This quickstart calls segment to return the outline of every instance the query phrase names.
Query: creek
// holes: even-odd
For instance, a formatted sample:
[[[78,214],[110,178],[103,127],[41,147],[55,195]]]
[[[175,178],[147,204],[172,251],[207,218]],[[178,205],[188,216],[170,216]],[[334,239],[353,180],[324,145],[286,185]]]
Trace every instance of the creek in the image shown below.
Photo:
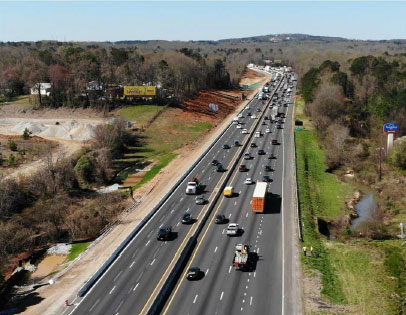
[[[367,192],[369,193],[364,194],[360,201],[358,202],[356,206],[356,210],[358,214],[358,217],[353,220],[352,221],[351,225],[351,229],[356,229],[361,223],[365,222],[369,222],[374,220],[374,216],[376,212],[377,208],[377,204],[374,199],[374,196],[372,192]]]

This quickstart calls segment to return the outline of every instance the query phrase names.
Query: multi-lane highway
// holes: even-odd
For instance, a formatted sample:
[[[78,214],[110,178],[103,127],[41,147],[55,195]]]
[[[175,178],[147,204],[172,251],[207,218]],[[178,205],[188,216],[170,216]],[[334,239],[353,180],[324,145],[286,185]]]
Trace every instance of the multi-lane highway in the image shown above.
[[[286,310],[284,287],[286,279],[284,273],[284,211],[293,211],[293,209],[284,209],[281,200],[283,198],[285,162],[290,160],[285,157],[285,144],[291,144],[292,136],[291,103],[286,107],[281,107],[288,118],[284,121],[283,129],[277,129],[275,123],[271,124],[268,120],[263,120],[266,125],[260,124],[258,128],[265,135],[260,138],[252,138],[251,142],[256,143],[257,147],[249,149],[254,159],[241,161],[249,167],[248,172],[237,172],[232,176],[228,185],[234,186],[239,195],[234,198],[221,198],[215,208],[214,214],[221,213],[232,222],[238,223],[243,229],[243,234],[238,237],[226,237],[226,225],[213,224],[213,217],[203,232],[193,256],[189,263],[188,267],[199,267],[204,273],[203,279],[196,281],[187,281],[183,275],[164,309],[163,314],[269,314],[292,314],[292,308]],[[265,214],[252,213],[252,196],[255,185],[245,185],[244,180],[249,177],[256,181],[260,181],[265,173],[273,179],[270,188],[271,198],[269,207]],[[248,272],[236,271],[232,266],[235,247],[238,243],[250,244],[252,249],[257,255],[257,260],[253,269]],[[269,172],[264,171],[266,165],[271,165],[273,171]],[[258,149],[263,149],[267,155],[258,155]],[[276,158],[269,160],[267,153],[273,153]],[[277,139],[280,145],[272,145],[272,139]],[[267,128],[271,128],[271,133],[264,133]]]
[[[211,164],[212,159],[218,159],[228,170],[237,157],[243,146],[235,146],[234,141],[245,143],[249,137],[234,125],[230,125],[223,135],[195,168],[190,175],[174,192],[160,209],[136,236],[108,270],[82,299],[77,300],[71,314],[145,314],[165,281],[186,242],[193,234],[200,220],[204,215],[227,174],[219,172]],[[253,187],[243,186],[242,181],[248,174],[237,173],[231,177],[237,191],[241,191],[240,196],[220,203],[221,211],[244,227],[245,232],[242,237],[251,243],[259,252],[256,274],[241,274],[233,280],[234,273],[223,272],[224,267],[230,264],[234,244],[238,239],[228,239],[221,233],[225,226],[215,226],[208,221],[207,227],[213,231],[204,231],[204,243],[197,249],[195,261],[201,268],[209,269],[207,276],[199,282],[186,284],[182,281],[178,292],[183,291],[190,297],[191,292],[199,287],[202,294],[207,291],[207,299],[202,295],[189,301],[183,300],[182,294],[176,294],[169,310],[173,314],[186,314],[196,306],[203,307],[201,303],[214,300],[212,295],[223,292],[223,299],[228,301],[238,295],[255,296],[261,284],[250,286],[242,283],[253,277],[265,281],[272,281],[275,293],[270,292],[266,300],[279,305],[276,309],[280,314],[280,277],[278,273],[281,269],[281,233],[280,210],[276,195],[281,196],[283,133],[268,122],[269,126],[259,126],[264,132],[266,127],[272,127],[272,133],[266,134],[261,138],[254,138],[261,149],[277,154],[277,159],[265,162],[266,156],[257,156],[257,149],[250,149],[255,157],[246,164],[250,169],[248,173],[256,181],[264,172],[262,165],[269,162],[276,171],[268,173],[274,180],[270,188],[275,195],[275,205],[269,214],[255,216],[249,211]],[[190,177],[197,177],[206,186],[204,196],[209,202],[203,206],[195,204],[195,196],[185,194],[186,183]],[[161,225],[171,225],[174,232],[174,240],[163,242],[156,239],[158,230]],[[260,115],[266,108],[266,102],[254,99],[249,103],[251,114]],[[242,120],[243,126],[252,134],[257,120],[247,116],[246,111]],[[188,211],[197,221],[192,225],[181,225],[181,216]],[[215,314],[211,310],[218,310],[214,304],[207,309],[202,309],[194,314]],[[270,138],[278,137],[282,145],[274,146],[269,145]],[[270,306],[257,303],[258,311]],[[224,284],[235,290],[225,291]],[[223,149],[223,144],[229,144],[231,149]],[[243,304],[252,305],[252,301],[247,300]],[[264,254],[269,252],[273,253],[269,256]],[[227,311],[221,314],[233,314]],[[217,257],[224,257],[220,262]],[[216,253],[212,253],[217,245]],[[214,211],[219,211],[217,206]]]

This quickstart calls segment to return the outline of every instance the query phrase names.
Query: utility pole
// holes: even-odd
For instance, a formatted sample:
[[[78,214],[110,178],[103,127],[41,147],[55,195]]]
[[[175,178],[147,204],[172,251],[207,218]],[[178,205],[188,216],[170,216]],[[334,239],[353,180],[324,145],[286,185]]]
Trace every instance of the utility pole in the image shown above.
[[[384,150],[384,147],[380,147],[375,150],[379,150],[379,181],[381,181],[382,177],[382,150]]]

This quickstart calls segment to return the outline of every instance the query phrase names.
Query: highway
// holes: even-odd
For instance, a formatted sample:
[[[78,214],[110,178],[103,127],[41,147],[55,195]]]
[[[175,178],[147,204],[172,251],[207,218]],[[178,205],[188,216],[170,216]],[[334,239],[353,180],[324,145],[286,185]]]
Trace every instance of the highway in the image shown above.
[[[235,125],[230,125],[219,140],[195,168],[187,179],[179,186],[165,203],[136,236],[108,270],[84,297],[76,300],[74,308],[69,310],[64,314],[145,314],[172,268],[186,242],[193,233],[208,207],[208,203],[203,206],[195,204],[195,195],[185,195],[186,182],[192,177],[197,177],[206,186],[204,196],[210,203],[225,177],[226,173],[217,172],[215,167],[210,164],[213,159],[218,159],[227,170],[236,158],[238,152],[243,148],[234,146],[234,141],[244,142],[249,136],[241,133],[241,129],[237,129]],[[228,213],[235,216],[232,220],[241,220],[240,224],[246,225],[246,237],[252,234],[251,225],[262,224],[256,220],[252,220],[252,213],[244,219],[244,214],[239,214],[231,208]],[[173,240],[164,242],[156,240],[158,230],[161,225],[171,225],[175,236]],[[253,187],[244,187],[239,183],[235,185],[241,190],[241,195],[234,200],[243,204],[242,200],[249,202]],[[191,213],[197,220],[193,225],[181,225],[181,217],[186,211]],[[255,99],[249,104],[252,114],[259,114],[257,108],[265,109],[265,102]],[[248,128],[252,134],[254,124],[257,120],[244,115],[243,122],[243,128]],[[253,164],[250,172],[260,171],[260,167],[257,163],[257,155],[249,164]],[[274,175],[275,182],[280,181],[281,174],[277,171]],[[275,132],[261,139],[265,146],[265,140],[279,132]],[[231,149],[223,149],[223,144],[230,144]],[[274,150],[280,151],[283,146],[277,146]],[[280,229],[277,222],[275,220],[275,229]],[[279,164],[281,159],[276,159],[274,163]],[[274,242],[276,247],[280,246],[280,242]],[[206,280],[199,283],[203,285]],[[271,150],[267,146],[265,150]]]
[[[284,242],[284,211],[290,211],[292,216],[293,208],[284,209],[281,200],[283,196],[285,163],[291,159],[285,158],[285,144],[291,142],[293,136],[292,131],[292,105],[283,108],[287,118],[282,129],[276,129],[276,124],[271,124],[265,119],[266,126],[258,125],[264,134],[262,138],[252,138],[250,142],[255,142],[258,147],[249,149],[255,159],[248,161],[242,161],[249,167],[249,172],[237,172],[232,176],[228,185],[233,186],[239,193],[239,197],[229,198],[222,197],[215,209],[212,219],[203,232],[194,254],[185,271],[190,267],[199,267],[204,273],[203,279],[196,281],[185,280],[185,273],[180,280],[164,310],[163,314],[179,315],[186,314],[297,314],[301,311],[291,307],[292,301],[285,303],[285,296],[290,294],[284,287],[285,281],[292,286],[292,279],[284,273],[284,246],[293,246]],[[270,206],[264,214],[253,213],[251,209],[252,196],[255,185],[245,185],[244,180],[249,176],[255,181],[261,180],[265,173],[264,166],[268,164],[272,166],[273,171],[267,173],[272,179],[270,186],[271,199]],[[252,249],[257,255],[257,260],[253,269],[248,272],[236,271],[232,266],[235,247],[239,243],[250,244]],[[223,213],[230,222],[238,223],[243,229],[243,235],[236,237],[227,237],[226,232],[227,224],[220,225],[213,222],[216,213]],[[277,159],[269,160],[266,155],[257,155],[258,149],[262,149],[267,153],[273,152]],[[277,139],[280,144],[275,146],[270,143],[272,139]],[[271,127],[271,133],[264,133],[267,127]],[[291,102],[295,94],[295,89],[292,94]]]

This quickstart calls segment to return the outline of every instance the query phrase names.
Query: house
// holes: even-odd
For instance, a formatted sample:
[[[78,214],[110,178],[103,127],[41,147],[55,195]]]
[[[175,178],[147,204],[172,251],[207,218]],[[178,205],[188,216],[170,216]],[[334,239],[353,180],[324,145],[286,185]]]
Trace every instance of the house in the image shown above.
[[[103,91],[103,86],[97,81],[91,81],[87,83],[86,88],[87,91]]]
[[[34,85],[30,90],[31,95],[39,95],[38,90],[40,90],[40,94],[43,96],[49,96],[50,94],[51,89],[52,85],[51,83],[38,83]]]

